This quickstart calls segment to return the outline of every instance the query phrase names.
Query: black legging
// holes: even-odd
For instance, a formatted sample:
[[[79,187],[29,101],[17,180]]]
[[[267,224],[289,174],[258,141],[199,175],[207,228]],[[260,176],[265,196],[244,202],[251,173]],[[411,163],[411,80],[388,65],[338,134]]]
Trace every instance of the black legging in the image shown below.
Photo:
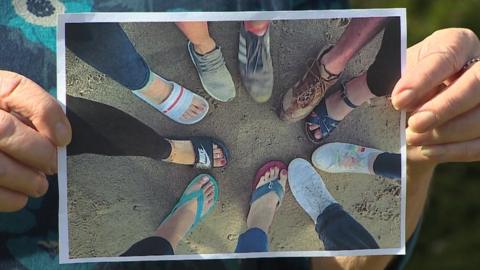
[[[396,82],[400,79],[401,58],[400,49],[401,42],[400,37],[400,17],[394,17],[387,20],[381,45],[381,46],[374,61],[367,71],[367,84],[372,94],[373,94],[379,97],[390,95]]]
[[[113,156],[144,156],[159,160],[167,158],[171,152],[171,146],[168,141],[148,126],[137,119],[118,109],[108,105],[77,97],[67,96],[67,116],[71,124],[73,132],[72,141],[67,148],[67,155],[76,155],[84,153],[89,153]]]

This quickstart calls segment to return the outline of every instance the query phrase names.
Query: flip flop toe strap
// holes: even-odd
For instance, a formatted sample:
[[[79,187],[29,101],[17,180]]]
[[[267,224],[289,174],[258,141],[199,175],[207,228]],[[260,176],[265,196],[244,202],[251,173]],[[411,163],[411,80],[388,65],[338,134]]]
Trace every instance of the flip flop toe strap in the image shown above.
[[[178,202],[176,206],[172,211],[173,214],[175,211],[183,206],[192,200],[197,200],[197,208],[193,224],[191,228],[193,229],[200,221],[201,217],[202,217],[204,201],[204,194],[202,190],[198,190],[190,193],[182,197],[181,201]]]
[[[267,194],[274,191],[278,198],[279,204],[282,200],[284,195],[284,189],[282,185],[280,184],[279,179],[277,179],[272,181],[267,184],[265,184],[258,188],[252,193],[251,197],[250,204],[252,204],[257,200]]]

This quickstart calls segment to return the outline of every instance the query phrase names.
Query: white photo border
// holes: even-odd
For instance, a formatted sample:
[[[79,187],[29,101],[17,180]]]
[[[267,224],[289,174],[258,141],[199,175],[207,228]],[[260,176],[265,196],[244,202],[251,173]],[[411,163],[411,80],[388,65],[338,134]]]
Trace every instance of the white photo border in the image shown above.
[[[165,22],[188,21],[233,21],[256,20],[287,20],[373,17],[400,17],[401,29],[401,70],[403,75],[406,62],[406,8],[395,8],[391,9],[378,9],[320,10],[298,11],[271,11],[249,12],[155,12],[99,13],[72,13],[59,15],[57,29],[57,98],[65,113],[66,110],[66,57],[65,34],[65,23],[116,22],[120,23],[137,22]],[[67,183],[67,158],[66,147],[58,147],[59,223],[59,264],[74,263],[145,261],[223,259],[287,257],[313,257],[346,256],[391,255],[405,255],[406,250],[405,245],[406,184],[406,112],[402,111],[400,117],[400,148],[402,169],[401,173],[400,234],[400,248],[335,251],[293,251],[271,252],[205,254],[146,256],[116,257],[70,258],[69,253]]]

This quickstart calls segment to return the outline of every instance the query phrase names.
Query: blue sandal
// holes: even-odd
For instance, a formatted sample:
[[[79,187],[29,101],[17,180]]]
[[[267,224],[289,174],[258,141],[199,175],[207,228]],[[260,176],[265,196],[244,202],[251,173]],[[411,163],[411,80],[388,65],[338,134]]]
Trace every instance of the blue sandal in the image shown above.
[[[213,204],[211,206],[207,211],[208,212],[203,213],[203,207],[204,201],[203,190],[201,189],[187,193],[184,192],[179,200],[175,206],[171,211],[167,217],[162,221],[162,223],[169,219],[172,215],[173,216],[177,209],[181,208],[184,205],[192,200],[197,200],[197,209],[193,223],[187,234],[197,226],[215,207],[218,201],[219,194],[219,190],[218,185],[214,177],[207,174],[200,174],[194,178],[186,188],[187,191],[191,186],[195,184],[203,178],[201,177],[207,176],[209,177],[209,181],[213,184],[214,192]]]
[[[308,138],[312,143],[319,144],[330,135],[340,122],[336,120],[331,118],[328,114],[326,104],[326,97],[323,97],[319,104],[314,109],[307,119],[305,123],[305,132]],[[343,82],[341,85],[341,96],[346,105],[347,105],[353,109],[357,108],[358,106],[352,103],[348,97],[346,91],[345,85]],[[318,125],[320,130],[322,134],[322,138],[318,139],[315,138],[314,134],[316,130],[310,130],[309,127],[311,125]]]

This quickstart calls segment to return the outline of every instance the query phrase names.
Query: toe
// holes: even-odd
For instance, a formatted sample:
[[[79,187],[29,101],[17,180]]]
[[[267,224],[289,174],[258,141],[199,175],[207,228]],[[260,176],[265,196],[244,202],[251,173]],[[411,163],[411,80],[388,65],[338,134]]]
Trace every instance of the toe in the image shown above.
[[[269,179],[270,181],[274,179],[275,179],[275,171],[274,167],[271,167],[269,171],[270,175]]]
[[[270,178],[270,171],[267,171],[264,176],[265,176],[265,180],[268,181]]]
[[[283,186],[285,182],[286,183],[288,176],[288,171],[286,169],[282,169],[280,173],[280,180],[282,184]]]
[[[203,185],[209,182],[209,176],[205,175],[206,176],[203,176],[199,182],[200,183]]]
[[[222,150],[218,148],[214,148],[213,152],[214,158],[215,159],[221,159],[225,156],[224,155]]]
[[[224,158],[220,158],[216,159],[214,157],[214,167],[222,167],[226,165],[226,160]]]
[[[259,184],[263,184],[265,181],[265,176],[262,176],[259,181]]]
[[[192,116],[189,111],[185,111],[187,112],[183,113],[182,118],[184,119],[188,119],[192,118]]]
[[[318,140],[322,138],[322,135],[320,130],[318,128],[314,133],[314,137]]]
[[[319,128],[319,126],[315,124],[308,124],[309,131],[310,130],[314,130]]]
[[[278,167],[274,167],[274,178],[278,178],[280,169]]]

